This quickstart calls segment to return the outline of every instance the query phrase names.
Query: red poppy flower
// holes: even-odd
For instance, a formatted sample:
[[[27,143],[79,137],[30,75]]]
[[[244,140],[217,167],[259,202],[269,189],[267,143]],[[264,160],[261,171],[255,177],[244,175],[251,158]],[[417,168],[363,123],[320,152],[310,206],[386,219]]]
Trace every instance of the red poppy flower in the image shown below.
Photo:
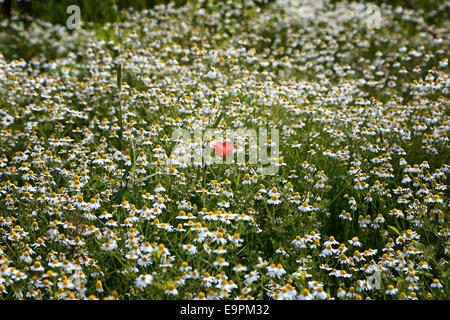
[[[234,149],[234,146],[231,144],[227,142],[217,142],[214,146],[214,150],[220,155],[225,156]]]

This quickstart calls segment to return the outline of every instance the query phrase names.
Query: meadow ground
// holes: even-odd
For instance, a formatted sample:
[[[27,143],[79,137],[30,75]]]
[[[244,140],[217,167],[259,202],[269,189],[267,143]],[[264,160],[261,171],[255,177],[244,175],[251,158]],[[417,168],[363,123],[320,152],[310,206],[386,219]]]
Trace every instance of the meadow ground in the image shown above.
[[[448,24],[434,17],[449,4],[444,1],[429,15],[405,7],[329,1],[300,1],[278,0],[264,6],[250,1],[203,2],[190,1],[182,5],[158,5],[151,9],[115,11],[115,21],[82,24],[77,29],[13,13],[12,18],[0,22],[0,299],[449,299],[449,202],[446,176],[450,167],[449,136],[449,47]]]

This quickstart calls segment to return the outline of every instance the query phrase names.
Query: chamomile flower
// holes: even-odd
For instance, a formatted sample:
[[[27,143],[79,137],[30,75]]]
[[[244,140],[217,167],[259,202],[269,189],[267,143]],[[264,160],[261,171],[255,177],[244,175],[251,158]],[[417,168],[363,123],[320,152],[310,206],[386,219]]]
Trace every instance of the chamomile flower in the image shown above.
[[[439,289],[443,287],[442,284],[441,284],[439,279],[435,278],[430,285],[431,288],[437,288]]]
[[[276,264],[272,264],[268,266],[267,267],[267,275],[270,277],[275,278],[279,278],[285,274],[287,273],[281,264],[275,265]]]
[[[385,292],[386,294],[391,295],[396,295],[399,291],[399,289],[395,288],[393,285],[389,284],[386,291]]]
[[[165,293],[168,295],[176,295],[178,294],[178,290],[176,288],[173,284],[169,284],[169,285],[167,289],[166,291],[165,289]]]

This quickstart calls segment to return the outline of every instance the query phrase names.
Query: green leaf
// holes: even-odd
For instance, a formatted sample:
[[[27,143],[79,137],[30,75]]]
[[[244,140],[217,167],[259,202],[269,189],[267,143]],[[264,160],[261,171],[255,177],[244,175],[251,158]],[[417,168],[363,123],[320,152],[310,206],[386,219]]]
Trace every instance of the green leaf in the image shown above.
[[[122,199],[123,193],[124,193],[126,188],[125,187],[121,187],[113,196],[112,198],[113,202],[118,203],[120,203]]]
[[[130,151],[131,163],[131,170],[133,178],[134,180],[135,176],[135,165],[136,159],[135,150],[134,141],[132,138],[130,141]]]
[[[393,226],[388,225],[389,229],[390,229],[396,233],[398,235],[400,235],[400,233],[397,228],[396,228]]]

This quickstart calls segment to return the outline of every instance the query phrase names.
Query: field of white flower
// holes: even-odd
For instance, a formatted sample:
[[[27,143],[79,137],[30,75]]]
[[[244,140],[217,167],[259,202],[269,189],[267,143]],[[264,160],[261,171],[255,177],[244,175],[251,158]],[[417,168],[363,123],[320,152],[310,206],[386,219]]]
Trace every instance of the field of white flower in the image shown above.
[[[429,25],[419,11],[382,5],[379,26],[369,26],[371,16],[367,4],[340,2],[278,0],[262,7],[251,1],[189,1],[184,6],[160,5],[143,11],[124,9],[116,22],[95,27],[87,23],[74,30],[37,19],[27,20],[15,15],[0,22],[0,299],[409,299],[449,299],[449,195],[446,181],[450,166],[449,29]],[[266,139],[238,144],[229,134],[242,129],[268,132]],[[251,152],[269,152],[269,162],[250,162]],[[207,147],[217,150],[214,161],[203,156]],[[242,156],[245,161],[224,161],[221,155]],[[34,53],[28,61],[15,54],[23,51]],[[218,133],[214,136],[197,135],[210,129]],[[263,169],[274,166],[274,173]],[[182,139],[174,133],[185,132]]]

